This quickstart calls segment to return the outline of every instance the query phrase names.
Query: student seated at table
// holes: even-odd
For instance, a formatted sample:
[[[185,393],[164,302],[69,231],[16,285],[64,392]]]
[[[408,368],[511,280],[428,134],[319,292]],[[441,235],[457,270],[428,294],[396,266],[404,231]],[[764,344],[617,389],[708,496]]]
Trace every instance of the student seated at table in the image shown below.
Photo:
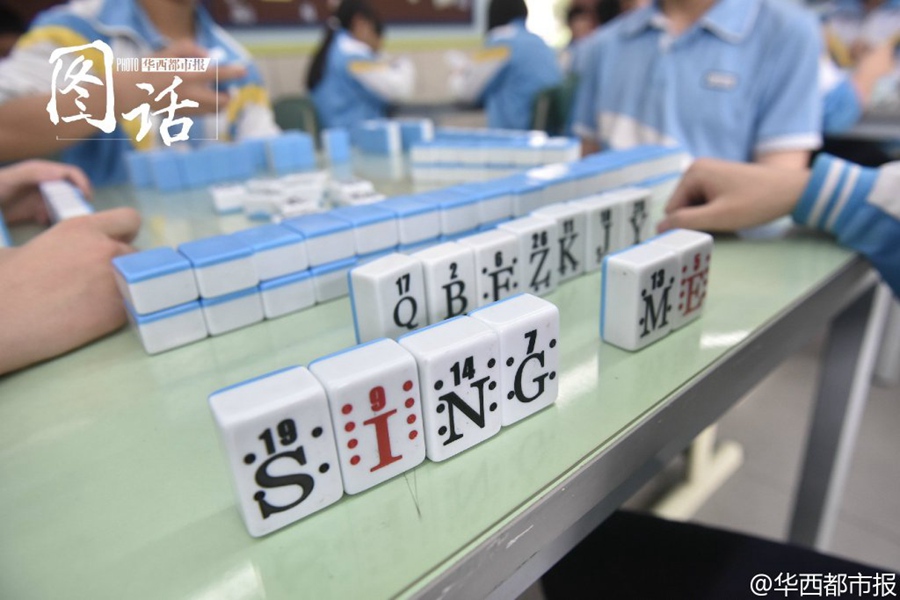
[[[488,11],[488,31],[484,50],[476,54],[469,60],[457,60],[450,82],[452,91],[459,100],[470,103],[483,103],[487,113],[487,124],[489,128],[530,129],[533,106],[539,92],[562,84],[562,73],[553,50],[540,38],[527,30],[525,23],[528,13],[524,0],[491,0]]]
[[[316,53],[307,72],[306,85],[314,104],[321,128],[351,127],[365,120],[385,117],[389,105],[408,99],[413,93],[415,74],[411,61],[400,59],[390,61],[379,58],[378,53],[381,48],[383,25],[376,11],[364,0],[343,0],[332,17],[327,20],[325,36]]]
[[[3,291],[0,300],[0,375],[67,352],[118,329],[126,320],[124,305],[115,283],[111,261],[114,257],[134,251],[130,244],[137,234],[140,224],[139,214],[131,208],[118,208],[60,222],[21,247],[0,248],[0,287]],[[85,174],[75,167],[46,161],[30,160],[0,169],[0,205],[7,223],[31,221],[46,223],[47,217],[37,186],[42,181],[65,179],[78,186],[88,198],[92,190]]]
[[[681,145],[694,155],[776,164],[801,168],[807,164],[810,152],[821,144],[821,101],[817,84],[820,35],[813,17],[779,0],[667,0],[627,13],[594,35],[575,100],[573,130],[583,138],[586,152],[604,148],[624,148],[648,143]]]
[[[126,181],[124,154],[129,149],[165,148],[158,129],[162,116],[154,117],[155,125],[138,141],[142,119],[135,110],[146,104],[154,112],[171,105],[173,96],[162,93],[174,83],[176,74],[182,81],[175,89],[179,102],[190,100],[199,106],[178,108],[174,118],[193,117],[190,139],[209,138],[234,139],[272,135],[278,132],[261,77],[248,54],[232,37],[215,24],[199,0],[75,0],[39,14],[28,32],[19,40],[11,55],[0,63],[0,162],[58,154],[64,161],[82,167],[96,186]],[[66,119],[88,114],[100,121],[106,114],[105,58],[98,48],[80,54],[93,62],[93,70],[87,74],[100,83],[81,82],[79,86],[90,95],[80,99],[83,109],[76,104],[76,91],[61,91],[74,81],[65,75],[78,56],[63,49],[97,42],[107,43],[112,52],[115,129],[108,134],[82,118]],[[212,66],[204,73],[157,73],[117,69],[117,59],[149,57],[213,58],[218,65],[218,90],[216,84],[217,70]],[[58,124],[53,123],[48,111],[54,86]],[[58,61],[50,61],[53,51],[61,51],[61,69],[54,75]],[[139,86],[150,83],[153,92]]]
[[[900,162],[890,163],[878,169],[862,167],[823,153],[816,157],[812,170],[795,170],[704,159],[695,161],[686,173],[666,206],[666,218],[658,225],[661,232],[675,227],[711,231],[733,231],[758,225],[789,214],[797,224],[821,230],[835,236],[838,242],[855,250],[867,257],[896,295],[900,297],[900,224],[897,199],[900,194]]]

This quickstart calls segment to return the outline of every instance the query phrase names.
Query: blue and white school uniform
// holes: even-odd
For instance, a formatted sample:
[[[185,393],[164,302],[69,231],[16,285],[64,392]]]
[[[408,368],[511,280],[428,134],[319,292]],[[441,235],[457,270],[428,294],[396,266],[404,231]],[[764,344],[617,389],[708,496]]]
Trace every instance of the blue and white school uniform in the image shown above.
[[[494,28],[487,35],[485,50],[474,54],[471,62],[461,80],[454,82],[455,94],[462,100],[483,102],[486,108],[488,128],[530,129],[534,102],[539,92],[561,84],[563,76],[555,54],[541,38],[526,29],[524,19],[516,19],[506,25]]]
[[[817,229],[834,235],[840,243],[854,249],[867,257],[896,295],[900,299],[900,235],[900,173],[900,162],[889,163],[878,169],[862,167],[823,153],[817,156],[809,183],[792,215],[796,223]]]
[[[821,143],[821,100],[817,83],[821,38],[814,17],[777,0],[720,0],[689,29],[674,39],[666,30],[666,18],[657,4],[624,15],[592,36],[586,68],[582,71],[574,109],[573,130],[580,136],[598,141],[603,147],[620,149],[643,144],[681,145],[695,155],[743,161],[771,152],[816,149]]]
[[[411,95],[414,83],[414,69],[409,61],[381,61],[371,48],[344,30],[339,30],[327,52],[323,76],[319,83],[310,93],[322,128],[344,127],[348,128],[368,119],[383,118],[389,104],[406,99]]]
[[[849,130],[862,118],[863,109],[862,104],[851,79],[850,74],[838,68],[829,56],[821,55],[820,60],[819,80],[820,90],[823,100],[823,133],[828,134],[836,134]]]
[[[170,42],[154,28],[137,0],[75,0],[37,15],[31,28],[18,42],[10,56],[0,62],[0,104],[15,97],[50,94],[54,65],[49,60],[53,50],[103,41],[110,46],[114,59],[146,57],[165,48]],[[207,50],[219,64],[240,64],[246,67],[247,75],[240,80],[227,82],[227,90],[231,95],[230,104],[218,116],[192,117],[194,124],[190,133],[191,138],[214,138],[218,129],[220,139],[268,136],[278,132],[260,74],[246,51],[229,35],[214,22],[199,2],[195,10],[196,43]],[[164,147],[159,136],[159,117],[153,117],[152,133],[136,142],[141,119],[129,121],[121,118],[122,110],[116,110],[117,126],[109,135],[98,130],[92,139],[76,143],[62,152],[62,159],[83,169],[95,185],[125,182],[127,178],[124,156],[129,149],[145,150]],[[99,87],[89,90],[95,94],[105,93],[105,89]],[[93,58],[102,63],[102,57],[97,51]]]

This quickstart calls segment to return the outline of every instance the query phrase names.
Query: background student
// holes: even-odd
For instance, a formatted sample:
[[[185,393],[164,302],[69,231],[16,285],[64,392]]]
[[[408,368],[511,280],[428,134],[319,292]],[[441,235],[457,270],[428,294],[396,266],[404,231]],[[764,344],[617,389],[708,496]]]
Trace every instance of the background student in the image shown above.
[[[124,305],[115,283],[111,261],[114,257],[134,251],[130,243],[138,233],[140,222],[139,214],[131,208],[118,208],[68,220],[49,229],[21,247],[0,249],[0,375],[70,351],[121,327],[126,319]],[[89,197],[91,189],[85,174],[75,167],[44,161],[31,160],[0,169],[0,206],[8,223],[29,221],[46,222],[47,216],[37,185],[43,181],[65,179],[76,185]]]
[[[562,73],[553,50],[540,38],[527,30],[525,23],[528,13],[524,0],[491,0],[488,11],[488,31],[485,43],[485,50],[466,60],[454,59],[451,89],[457,99],[469,103],[484,103],[487,114],[487,124],[489,128],[530,129],[534,101],[541,90],[561,85]]]
[[[364,0],[342,0],[333,17],[326,20],[326,34],[311,63],[307,74],[306,85],[315,106],[320,125],[324,128],[337,127],[351,127],[365,120],[385,117],[389,105],[408,99],[413,94],[415,73],[411,62],[405,60],[383,61],[378,56],[382,40],[383,24],[375,10]]]
[[[179,109],[177,117],[193,115],[194,123],[190,136],[196,138],[213,138],[217,129],[226,140],[271,135],[278,132],[261,77],[245,50],[214,22],[198,0],[101,0],[90,2],[75,0],[39,14],[29,31],[18,42],[11,55],[0,63],[0,163],[60,153],[63,161],[80,166],[96,185],[126,181],[124,153],[131,148],[142,150],[163,146],[156,130],[137,142],[141,119],[127,120],[121,116],[148,102],[152,112],[171,104],[169,95],[156,102],[155,97],[173,83],[173,73],[115,72],[113,84],[117,122],[113,133],[104,133],[83,119],[53,124],[48,115],[55,66],[49,59],[54,50],[102,41],[111,47],[114,59],[150,57],[214,57],[218,62],[219,89],[215,89],[216,69],[201,73],[177,73],[183,81],[177,89],[179,100],[191,99],[200,106]],[[75,105],[75,93],[56,94],[59,117],[87,114],[100,118],[106,111],[105,87],[84,85],[91,96],[82,99],[84,111]],[[97,71],[104,61],[98,50],[89,54]],[[154,87],[154,95],[136,86],[148,83]],[[76,56],[66,55],[62,75]]]
[[[625,148],[642,144],[680,144],[694,155],[776,164],[801,168],[807,164],[810,152],[821,144],[821,103],[817,82],[820,36],[814,18],[799,9],[777,0],[665,0],[623,15],[594,35],[576,96],[573,130],[582,138],[587,152],[603,148]]]

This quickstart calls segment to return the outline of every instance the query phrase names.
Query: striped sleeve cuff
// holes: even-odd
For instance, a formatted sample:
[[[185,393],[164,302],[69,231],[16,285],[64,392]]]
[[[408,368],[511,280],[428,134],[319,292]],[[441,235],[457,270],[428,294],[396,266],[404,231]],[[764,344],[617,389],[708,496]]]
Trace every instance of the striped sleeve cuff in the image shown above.
[[[865,202],[877,176],[877,170],[864,168],[822,152],[815,160],[811,177],[792,215],[794,222],[808,227],[836,234],[836,226],[845,210],[852,205]]]

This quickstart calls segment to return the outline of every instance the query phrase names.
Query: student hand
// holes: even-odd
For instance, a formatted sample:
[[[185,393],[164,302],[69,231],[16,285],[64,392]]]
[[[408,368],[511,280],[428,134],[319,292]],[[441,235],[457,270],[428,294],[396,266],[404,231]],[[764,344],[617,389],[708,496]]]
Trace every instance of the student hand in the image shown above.
[[[763,224],[790,213],[806,187],[810,175],[808,171],[770,167],[708,159],[698,159],[687,171],[665,208],[666,218],[657,226],[660,232],[675,228],[683,228],[710,231],[732,231]]]
[[[22,222],[33,221],[43,224],[48,223],[49,219],[38,185],[44,181],[67,180],[79,188],[86,198],[90,198],[92,194],[91,185],[86,175],[77,167],[60,163],[43,160],[27,160],[0,169],[0,205],[7,223],[12,224]]]
[[[48,230],[23,246],[0,251],[0,289],[4,290],[0,307],[0,375],[67,352],[119,328],[126,320],[124,305],[115,283],[111,261],[116,256],[134,251],[129,244],[139,231],[140,219],[138,213],[130,208],[119,208],[65,221]]]
[[[120,71],[116,73],[115,90],[117,105],[117,112],[126,113],[145,103],[149,103],[151,113],[169,106],[171,102],[170,94],[164,95],[158,102],[154,99],[172,85],[174,74],[183,80],[175,89],[179,103],[186,101],[196,102],[199,106],[179,108],[177,115],[202,115],[224,110],[229,102],[229,95],[216,89],[217,73],[215,61],[211,61],[207,71],[201,73],[183,72],[174,73],[134,72]],[[208,51],[194,43],[181,41],[172,44],[158,53],[147,58],[209,58]],[[222,84],[246,76],[247,72],[246,68],[240,65],[220,65],[218,69],[218,83]],[[151,93],[138,87],[137,84],[150,84],[155,92]]]

